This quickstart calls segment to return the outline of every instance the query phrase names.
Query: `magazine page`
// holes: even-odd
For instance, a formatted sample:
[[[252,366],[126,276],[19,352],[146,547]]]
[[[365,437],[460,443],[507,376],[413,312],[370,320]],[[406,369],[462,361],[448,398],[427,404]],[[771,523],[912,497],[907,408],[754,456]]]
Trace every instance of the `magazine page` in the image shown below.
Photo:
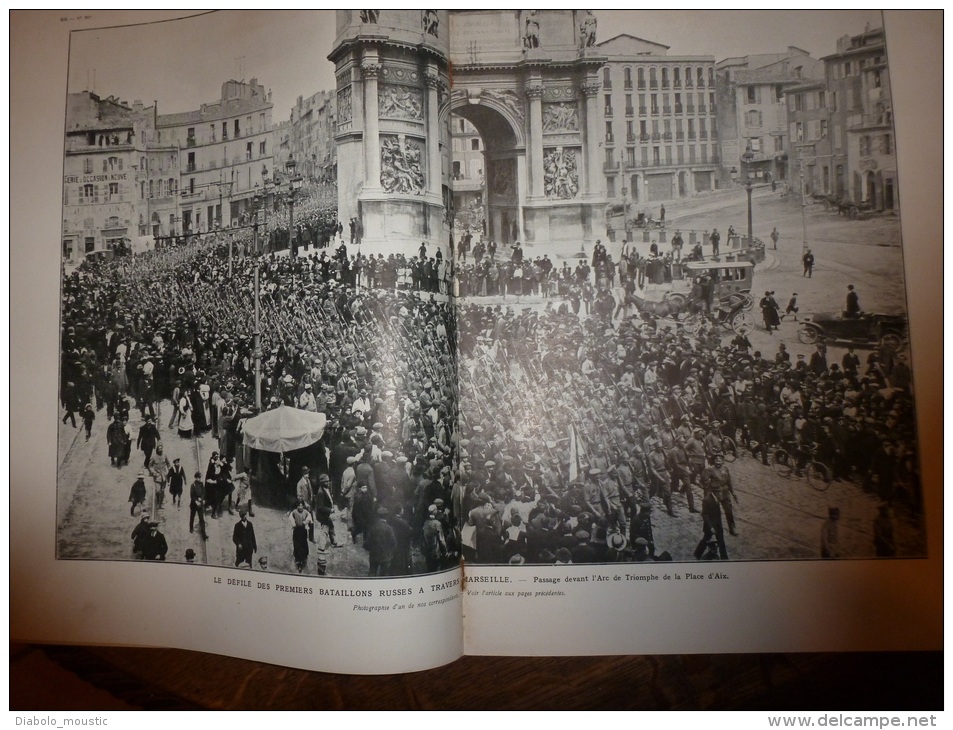
[[[450,297],[450,228],[445,205],[447,154],[436,119],[449,90],[445,11],[357,11],[165,13],[14,13],[14,124],[13,281],[14,321],[14,377],[25,386],[14,399],[12,518],[12,633],[17,640],[180,647],[324,671],[383,674],[446,664],[462,654],[462,578],[450,514],[456,416],[455,320]]]
[[[457,523],[466,569],[467,654],[538,654],[925,649],[940,645],[940,353],[934,338],[939,318],[939,167],[924,140],[939,139],[937,89],[925,83],[941,56],[936,14],[852,12],[618,12],[545,10],[452,12],[454,219],[457,234],[461,469],[464,488]]]

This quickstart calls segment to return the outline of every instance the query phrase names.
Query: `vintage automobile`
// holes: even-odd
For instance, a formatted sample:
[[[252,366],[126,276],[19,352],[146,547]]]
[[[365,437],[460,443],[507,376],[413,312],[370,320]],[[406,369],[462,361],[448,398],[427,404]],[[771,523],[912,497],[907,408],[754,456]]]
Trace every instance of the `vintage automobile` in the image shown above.
[[[672,280],[659,284],[647,283],[643,291],[635,296],[639,309],[663,317],[673,317],[678,321],[685,322],[690,331],[696,331],[709,319],[703,316],[703,306],[693,298],[693,284],[697,278],[707,274],[712,283],[712,316],[718,324],[737,333],[746,334],[754,328],[755,318],[751,312],[755,301],[751,294],[754,271],[754,264],[749,260],[708,260],[704,261],[681,261],[673,264]]]
[[[829,342],[838,342],[860,346],[880,346],[894,350],[899,349],[907,338],[907,322],[905,316],[871,313],[861,313],[859,317],[848,318],[839,313],[814,313],[806,316],[801,322],[798,332],[799,341],[806,344],[812,344],[818,341]]]
[[[681,278],[672,282],[664,293],[664,299],[679,301],[684,304],[689,298],[694,280],[704,274],[708,275],[712,281],[714,302],[719,302],[732,309],[740,305],[743,310],[750,310],[754,302],[751,294],[754,270],[754,265],[750,260],[727,261],[706,260],[708,261],[686,261],[680,264],[682,271]]]

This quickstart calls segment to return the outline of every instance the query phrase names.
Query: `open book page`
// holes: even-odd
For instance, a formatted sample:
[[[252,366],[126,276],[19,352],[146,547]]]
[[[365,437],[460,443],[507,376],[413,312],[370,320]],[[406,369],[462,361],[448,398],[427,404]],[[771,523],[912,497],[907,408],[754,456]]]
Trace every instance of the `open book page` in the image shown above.
[[[568,11],[461,11],[451,15],[453,78],[451,108],[460,191],[455,193],[459,248],[460,409],[464,468],[462,547],[467,563],[467,653],[489,654],[572,654],[936,648],[939,641],[940,478],[936,433],[939,353],[931,343],[940,292],[929,265],[939,254],[937,172],[922,151],[941,137],[920,112],[937,89],[912,98],[939,46],[920,45],[930,15],[855,13],[609,13]]]
[[[461,573],[449,515],[456,415],[455,324],[449,291],[449,243],[436,124],[437,105],[447,86],[446,27],[422,28],[420,11],[395,19],[391,32],[430,42],[430,62],[379,53],[372,64],[358,49],[370,23],[349,14],[202,13],[185,18],[149,13],[22,13],[15,18],[17,68],[32,70],[14,80],[17,173],[30,193],[16,205],[14,248],[17,311],[31,313],[16,336],[32,357],[14,360],[28,391],[50,396],[27,407],[16,441],[12,484],[14,560],[30,568],[14,571],[13,632],[23,640],[173,646],[334,672],[387,673],[425,669],[462,655]],[[52,347],[44,358],[34,355],[38,340]],[[41,237],[61,245],[35,247]]]

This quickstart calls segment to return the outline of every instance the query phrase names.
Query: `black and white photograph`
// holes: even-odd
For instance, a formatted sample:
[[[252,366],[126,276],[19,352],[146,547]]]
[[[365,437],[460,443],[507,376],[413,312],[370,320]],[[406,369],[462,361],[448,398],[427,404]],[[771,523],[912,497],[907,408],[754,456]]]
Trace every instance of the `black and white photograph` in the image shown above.
[[[379,578],[437,573],[466,564],[521,566],[927,558],[901,230],[900,192],[886,24],[880,11],[339,10],[335,11],[221,11],[71,32],[63,144],[56,554],[58,560],[169,562],[313,577]]]

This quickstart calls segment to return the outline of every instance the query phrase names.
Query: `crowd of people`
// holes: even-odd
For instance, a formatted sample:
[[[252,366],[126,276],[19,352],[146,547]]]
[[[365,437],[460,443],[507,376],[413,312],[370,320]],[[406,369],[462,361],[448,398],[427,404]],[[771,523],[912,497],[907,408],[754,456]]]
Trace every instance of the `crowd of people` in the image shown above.
[[[827,464],[831,478],[855,482],[883,500],[920,509],[910,371],[905,355],[882,348],[863,361],[851,350],[840,363],[828,363],[825,349],[792,360],[781,343],[775,353],[754,352],[744,335],[726,343],[714,323],[689,331],[663,322],[610,294],[617,284],[629,291],[679,274],[676,254],[624,252],[617,263],[600,243],[588,259],[557,267],[545,255],[530,261],[515,243],[506,262],[483,250],[459,256],[460,302],[446,296],[454,258],[421,246],[415,256],[350,254],[334,212],[305,209],[306,220],[325,221],[316,251],[303,246],[291,257],[256,251],[249,231],[192,237],[189,244],[107,262],[89,262],[63,277],[62,390],[64,422],[79,415],[87,430],[105,408],[110,463],[120,469],[129,464],[133,440],[144,455],[142,472],[180,503],[187,491],[191,528],[204,532],[205,517],[240,509],[246,521],[262,498],[288,511],[295,565],[304,572],[313,549],[316,573],[326,574],[343,519],[352,541],[365,545],[371,576],[415,573],[415,554],[432,572],[463,558],[481,563],[573,563],[728,557],[721,517],[734,535],[736,493],[724,455],[758,458],[766,468],[776,446]],[[284,460],[243,446],[243,424],[258,413],[257,401],[264,409],[291,407],[326,414],[327,426],[319,453]],[[186,440],[211,431],[219,449],[187,490],[182,466],[163,457],[154,434],[164,400],[172,406],[168,426]],[[654,510],[676,515],[701,513],[698,546],[656,546],[652,526]],[[539,310],[480,305],[474,295],[539,293],[554,299]],[[236,539],[236,564],[252,563],[247,540]],[[130,497],[132,515],[147,503],[138,483]],[[133,407],[144,421],[136,439],[128,420]],[[258,344],[253,317],[257,298],[261,320]],[[255,393],[257,359],[261,391]]]
[[[811,357],[790,357],[782,343],[774,353],[755,352],[743,335],[726,345],[714,327],[692,334],[635,314],[611,326],[598,317],[582,319],[550,305],[542,312],[471,304],[460,309],[461,439],[461,497],[456,515],[465,554],[477,562],[573,562],[649,559],[668,552],[677,558],[728,557],[720,534],[722,514],[732,535],[737,530],[732,507],[737,498],[724,457],[758,458],[766,472],[777,447],[796,455],[798,470],[812,457],[828,466],[827,478],[850,481],[878,496],[884,504],[920,510],[910,370],[905,354],[886,349],[871,352],[864,363],[851,348],[840,362],[829,362],[822,344]],[[689,546],[655,546],[651,524],[654,509],[676,516],[691,515],[701,502],[701,541],[694,553]]]
[[[111,261],[85,264],[63,278],[62,399],[67,415],[105,412],[111,464],[120,469],[129,464],[132,446],[144,452],[143,475],[164,491],[171,471],[156,467],[154,428],[163,401],[172,406],[168,427],[186,440],[210,432],[220,448],[189,489],[190,528],[204,530],[204,518],[241,508],[252,512],[261,491],[294,520],[301,500],[315,543],[294,538],[295,563],[305,569],[307,544],[317,545],[318,571],[323,573],[321,531],[335,544],[331,511],[343,518],[353,538],[367,546],[374,575],[403,575],[414,571],[413,554],[434,571],[451,561],[456,553],[448,513],[457,416],[455,356],[456,320],[449,300],[409,280],[406,289],[388,277],[346,275],[335,265],[348,255],[342,246],[332,259],[322,251],[292,256],[233,254],[231,280],[226,235],[215,233],[193,239],[189,245]],[[243,423],[256,415],[254,311],[256,269],[261,322],[260,361],[262,410],[286,406],[324,413],[329,419],[318,458],[284,460],[243,447]],[[143,423],[138,440],[129,423],[129,411],[137,409]],[[137,488],[130,514],[146,507],[145,497]],[[301,487],[302,470],[310,463],[309,490]],[[243,480],[251,477],[251,487],[240,497],[234,494]],[[327,479],[331,500],[317,499]]]

